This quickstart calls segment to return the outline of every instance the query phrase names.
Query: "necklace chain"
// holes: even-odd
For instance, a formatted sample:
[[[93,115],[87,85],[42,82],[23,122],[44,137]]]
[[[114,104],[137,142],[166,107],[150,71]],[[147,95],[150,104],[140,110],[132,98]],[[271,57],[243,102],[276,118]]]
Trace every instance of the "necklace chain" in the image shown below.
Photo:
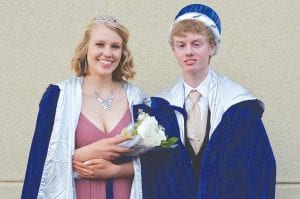
[[[114,97],[113,93],[111,93],[111,95],[107,98],[109,99],[105,99],[103,98],[95,91],[96,98],[100,105],[105,111],[109,111],[111,109],[112,105],[112,104]]]

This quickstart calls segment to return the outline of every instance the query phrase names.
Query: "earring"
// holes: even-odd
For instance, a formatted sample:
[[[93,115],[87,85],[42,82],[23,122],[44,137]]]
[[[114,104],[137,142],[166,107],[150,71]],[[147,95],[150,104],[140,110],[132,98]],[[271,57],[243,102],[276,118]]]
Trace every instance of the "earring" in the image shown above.
[[[82,74],[86,73],[88,66],[87,58],[86,55],[83,62],[82,73]]]
[[[85,57],[85,71],[86,71],[88,66],[87,57]]]

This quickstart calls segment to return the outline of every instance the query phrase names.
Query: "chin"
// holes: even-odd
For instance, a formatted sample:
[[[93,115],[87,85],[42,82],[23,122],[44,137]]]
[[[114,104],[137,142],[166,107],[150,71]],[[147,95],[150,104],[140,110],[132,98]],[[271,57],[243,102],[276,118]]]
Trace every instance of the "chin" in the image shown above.
[[[196,69],[195,66],[186,66],[182,69],[186,72],[193,72],[197,71],[197,67]]]

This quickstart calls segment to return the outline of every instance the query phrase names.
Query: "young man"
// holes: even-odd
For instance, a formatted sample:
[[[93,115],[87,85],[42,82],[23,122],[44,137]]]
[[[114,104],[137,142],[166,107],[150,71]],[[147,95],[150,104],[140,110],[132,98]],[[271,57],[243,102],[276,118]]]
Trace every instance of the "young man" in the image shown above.
[[[175,84],[158,95],[168,101],[173,105],[184,108],[188,114],[186,122],[181,114],[176,114],[180,130],[181,140],[188,152],[192,165],[197,187],[197,198],[275,198],[276,165],[274,156],[266,133],[261,118],[264,110],[263,103],[250,94],[246,89],[222,75],[210,69],[209,64],[211,58],[217,53],[220,43],[221,23],[217,13],[206,5],[194,4],[185,7],[178,13],[171,28],[170,44],[178,63],[182,70],[182,76]]]

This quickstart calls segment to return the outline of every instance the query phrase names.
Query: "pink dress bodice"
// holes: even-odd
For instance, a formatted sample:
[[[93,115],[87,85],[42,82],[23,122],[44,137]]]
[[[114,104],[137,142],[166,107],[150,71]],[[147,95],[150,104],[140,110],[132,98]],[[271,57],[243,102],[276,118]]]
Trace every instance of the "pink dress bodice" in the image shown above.
[[[121,132],[123,128],[127,127],[131,121],[131,115],[128,109],[119,122],[111,132],[107,133],[104,132],[96,126],[81,113],[80,115],[78,124],[76,132],[75,145],[76,149],[92,143],[100,139],[107,138],[115,136]],[[90,179],[82,178],[75,180],[76,188],[76,193],[77,199],[106,199],[106,183],[104,180]],[[113,180],[113,194],[115,199],[130,199],[130,191],[132,182],[132,178],[119,178]]]

